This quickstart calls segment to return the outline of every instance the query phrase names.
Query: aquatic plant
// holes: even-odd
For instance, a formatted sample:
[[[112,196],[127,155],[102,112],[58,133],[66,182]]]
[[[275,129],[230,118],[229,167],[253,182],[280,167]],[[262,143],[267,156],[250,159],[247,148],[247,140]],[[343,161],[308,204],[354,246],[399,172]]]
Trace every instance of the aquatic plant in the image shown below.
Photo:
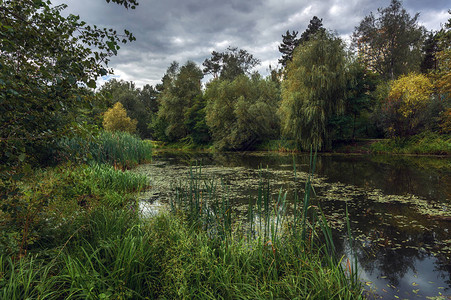
[[[309,261],[313,256],[324,264],[323,268],[328,268],[343,285],[354,291],[361,289],[361,284],[358,278],[357,263],[347,259],[347,264],[343,265],[342,257],[337,257],[331,229],[324,215],[319,207],[312,205],[311,200],[314,190],[312,186],[312,181],[315,168],[316,154],[311,153],[310,160],[310,174],[306,179],[303,197],[299,197],[300,192],[295,190],[292,210],[289,217],[287,213],[287,193],[280,189],[276,198],[273,198],[269,180],[264,178],[262,168],[259,173],[260,177],[257,196],[255,201],[250,200],[248,205],[246,230],[235,228],[232,221],[230,200],[225,192],[219,197],[215,194],[216,190],[214,180],[202,176],[202,166],[190,167],[188,185],[178,185],[174,197],[170,199],[171,211],[176,214],[185,216],[190,225],[206,233],[211,239],[223,241],[226,246],[238,242],[243,245],[247,243],[249,247],[263,251],[270,249],[273,253],[269,273],[274,273],[274,279],[278,280],[280,273],[280,266],[285,264],[301,253],[306,255],[305,259]],[[349,242],[353,243],[349,224],[349,216],[345,215],[348,226]],[[297,171],[294,163],[294,176],[296,181]],[[244,224],[239,224],[240,228]]]
[[[60,159],[88,162],[96,162],[100,164],[109,164],[123,168],[130,168],[138,164],[150,161],[152,156],[152,145],[150,141],[144,141],[137,137],[126,132],[111,132],[102,131],[98,135],[89,137],[90,138],[75,136],[70,138],[66,136],[60,140],[59,145],[62,150],[59,154]]]

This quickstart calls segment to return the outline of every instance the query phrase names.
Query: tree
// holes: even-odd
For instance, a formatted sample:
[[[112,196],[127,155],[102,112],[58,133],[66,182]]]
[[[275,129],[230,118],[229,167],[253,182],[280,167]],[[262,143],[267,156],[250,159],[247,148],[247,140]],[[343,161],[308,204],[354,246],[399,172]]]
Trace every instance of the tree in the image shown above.
[[[281,45],[279,46],[279,50],[282,54],[282,58],[278,60],[282,65],[284,67],[291,61],[294,49],[299,45],[309,40],[311,36],[315,35],[317,32],[325,30],[322,24],[322,20],[315,16],[311,20],[306,30],[302,33],[300,38],[296,39],[298,32],[293,30],[291,34],[288,30],[285,35],[282,35],[283,40]]]
[[[423,73],[428,73],[428,72],[437,70],[438,66],[437,65],[437,54],[439,51],[437,36],[433,32],[429,32],[425,40],[422,48],[423,58],[423,59],[420,66],[420,71]]]
[[[199,145],[203,145],[208,144],[211,140],[211,136],[208,127],[206,123],[206,100],[201,94],[194,98],[191,107],[188,108],[185,113],[185,119],[184,123],[189,133],[188,137],[194,144]]]
[[[310,38],[319,32],[325,33],[325,30],[322,23],[322,19],[320,19],[316,16],[314,16],[310,21],[308,26],[306,30],[302,33],[298,44],[302,44],[310,40]]]
[[[234,47],[228,47],[225,52],[219,52],[213,51],[211,58],[207,59],[203,62],[204,70],[203,69],[204,74],[212,74],[214,78],[218,78],[232,80],[236,77],[243,74],[250,74],[251,69],[260,64],[260,60],[255,58],[245,50]]]
[[[121,102],[130,117],[137,120],[137,128],[139,135],[143,138],[147,138],[151,136],[151,133],[148,125],[151,120],[153,114],[155,114],[157,109],[156,104],[156,97],[157,93],[152,86],[147,85],[143,87],[143,89],[136,88],[134,83],[121,80],[113,79],[104,84],[98,92],[100,94],[106,98],[111,103]]]
[[[77,16],[62,17],[61,12],[67,5],[52,7],[50,1],[30,0],[3,0],[0,9],[0,160],[2,166],[15,165],[26,158],[36,162],[48,162],[58,137],[70,127],[72,112],[81,106],[90,104],[83,101],[88,99],[80,88],[81,83],[93,89],[97,77],[112,72],[108,67],[109,57],[116,54],[120,43],[134,40],[133,35],[127,31],[121,36],[115,30],[88,25]]]
[[[391,84],[390,91],[387,99],[383,106],[383,110],[385,113],[385,129],[390,136],[407,136],[415,134],[424,126],[424,117],[428,107],[432,100],[433,84],[425,75],[412,73],[408,75],[402,76]]]
[[[277,137],[279,132],[279,121],[276,114],[278,103],[280,98],[279,91],[277,84],[269,79],[263,79],[257,74],[250,77],[243,75],[236,77],[233,81],[216,79],[209,83],[205,92],[205,97],[207,101],[206,110],[206,122],[209,128],[216,148],[226,150],[248,150],[255,146],[256,143],[269,139]]]
[[[280,46],[278,48],[280,53],[281,52],[282,53],[282,57],[283,58],[279,59],[279,63],[284,67],[286,67],[287,63],[292,60],[292,55],[295,48],[298,44],[298,39],[296,39],[298,32],[293,30],[291,34],[287,29],[286,35],[282,35],[282,42]]]
[[[109,109],[105,112],[104,117],[103,126],[105,130],[110,131],[121,131],[125,132],[134,133],[136,130],[137,121],[128,117],[126,111],[123,106],[120,102],[116,102],[113,107]]]
[[[445,25],[437,34],[438,45],[439,51],[436,56],[438,61],[437,82],[436,84],[440,93],[442,97],[449,100],[451,97],[451,19],[450,17]],[[451,9],[447,12],[451,15]]]
[[[327,127],[329,119],[334,115],[342,111],[346,94],[347,82],[346,73],[346,62],[343,41],[327,32],[323,32],[316,35],[295,50],[292,63],[287,66],[285,79],[282,83],[282,99],[279,112],[283,134],[295,139],[301,146],[308,149],[312,145],[319,148],[328,148],[331,144],[330,131]]]
[[[373,128],[370,119],[370,113],[374,109],[375,99],[372,93],[376,90],[378,76],[374,73],[365,69],[359,62],[354,60],[348,63],[347,69],[348,73],[347,80],[347,90],[343,114],[336,115],[331,118],[328,125],[331,129],[334,139],[339,139],[343,140],[352,139],[356,137],[368,136]]]
[[[166,139],[172,142],[179,140],[188,136],[189,132],[186,126],[186,112],[193,104],[195,98],[202,94],[201,87],[201,81],[203,74],[199,67],[193,61],[189,61],[181,67],[175,61],[171,64],[162,80],[163,82],[162,90],[159,99],[160,107],[158,113],[158,120],[154,125],[158,127],[164,126]]]
[[[128,9],[129,8],[134,9],[139,5],[137,0],[106,0],[107,4],[108,3],[111,1],[120,5],[122,5],[126,8]]]
[[[392,0],[388,7],[378,9],[378,16],[376,17],[371,13],[363,19],[355,29],[352,39],[354,47],[356,47],[364,64],[369,68],[380,74],[385,79],[396,79],[399,75],[418,70],[421,62],[421,48],[423,41],[425,29],[417,24],[419,13],[412,17],[404,9],[400,0]]]

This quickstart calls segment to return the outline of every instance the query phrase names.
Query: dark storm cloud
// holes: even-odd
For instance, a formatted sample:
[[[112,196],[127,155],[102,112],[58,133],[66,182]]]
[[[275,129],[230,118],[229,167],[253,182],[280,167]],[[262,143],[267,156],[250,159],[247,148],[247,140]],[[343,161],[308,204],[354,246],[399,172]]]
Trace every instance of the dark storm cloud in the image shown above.
[[[118,56],[112,58],[110,65],[122,79],[135,81],[138,87],[148,83],[154,85],[160,81],[170,63],[175,60],[182,64],[191,59],[200,65],[210,54],[212,50],[223,51],[229,46],[236,46],[247,50],[263,62],[258,71],[265,74],[269,65],[276,66],[280,54],[277,47],[281,41],[281,35],[288,30],[303,32],[314,15],[323,18],[324,27],[337,32],[342,38],[348,38],[363,17],[371,12],[376,13],[378,7],[386,7],[390,0],[325,0],[321,1],[301,0],[174,0],[159,1],[153,0],[140,0],[140,5],[134,10],[127,10],[115,4],[108,4],[103,0],[66,0],[68,7],[66,12],[80,15],[87,23],[116,29],[120,32],[125,28],[133,32],[138,41],[122,46]],[[412,16],[417,12],[421,12],[419,22],[429,29],[440,29],[440,23],[445,23],[449,16],[447,11],[450,7],[447,1],[404,0],[403,5]],[[58,0],[53,3],[61,3],[65,0]]]

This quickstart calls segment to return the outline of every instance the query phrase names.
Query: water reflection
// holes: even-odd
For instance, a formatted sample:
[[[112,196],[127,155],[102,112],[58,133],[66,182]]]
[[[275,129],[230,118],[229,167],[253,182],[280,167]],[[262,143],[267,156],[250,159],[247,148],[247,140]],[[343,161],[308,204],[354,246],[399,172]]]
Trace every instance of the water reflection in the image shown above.
[[[317,160],[316,203],[322,207],[332,225],[337,229],[336,239],[342,239],[337,248],[342,255],[349,255],[343,234],[345,205],[348,205],[351,221],[352,232],[357,242],[354,251],[360,266],[362,279],[368,282],[368,289],[377,290],[373,296],[391,299],[395,297],[408,298],[444,295],[451,295],[451,214],[449,213],[451,189],[451,159],[447,158],[363,156],[359,155],[320,155]],[[309,155],[292,155],[269,153],[182,153],[158,153],[155,158],[156,163],[147,169],[144,165],[139,171],[149,172],[155,182],[155,186],[162,186],[171,180],[184,177],[190,165],[200,162],[206,173],[223,179],[230,187],[230,191],[235,201],[236,215],[240,214],[242,209],[255,194],[259,173],[257,168],[262,167],[273,185],[276,194],[280,186],[285,190],[292,190],[294,186],[303,189],[303,177],[308,171]],[[293,183],[293,167],[295,163],[300,181]],[[158,199],[163,201],[163,192],[157,192]],[[289,191],[288,198],[293,196]]]

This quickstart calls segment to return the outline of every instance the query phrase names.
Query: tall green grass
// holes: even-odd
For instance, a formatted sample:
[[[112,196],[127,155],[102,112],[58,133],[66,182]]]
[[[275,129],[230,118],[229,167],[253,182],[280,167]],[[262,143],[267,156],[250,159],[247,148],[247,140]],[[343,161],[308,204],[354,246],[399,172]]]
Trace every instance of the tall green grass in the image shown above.
[[[185,219],[163,214],[147,219],[142,219],[130,211],[98,209],[85,217],[83,229],[74,234],[73,238],[59,248],[58,253],[50,259],[27,257],[16,263],[1,258],[3,282],[0,278],[0,290],[5,299],[41,298],[54,299],[158,299],[265,299],[269,298],[286,299],[357,299],[361,297],[360,290],[350,284],[340,265],[332,265],[320,248],[305,249],[303,241],[287,239],[279,242],[256,239],[249,241],[234,235],[226,240],[218,239],[193,226]]]
[[[100,206],[112,209],[128,208],[137,209],[137,204],[134,194],[145,188],[149,184],[146,176],[116,169],[112,166],[95,164],[75,166],[70,163],[45,170],[37,170],[23,182],[18,185],[16,194],[3,201],[1,208],[0,233],[0,253],[15,257],[42,250],[42,245],[47,248],[59,243],[59,239],[66,234],[61,231],[71,229],[68,225],[79,215]]]
[[[76,136],[71,138],[67,137],[60,140],[59,145],[62,150],[60,154],[60,159],[80,161],[81,160],[86,162],[93,161],[102,164],[109,164],[124,168],[129,168],[134,166],[151,160],[152,151],[152,145],[150,141],[143,141],[140,138],[125,132],[114,132],[101,131],[98,135],[88,138]]]

